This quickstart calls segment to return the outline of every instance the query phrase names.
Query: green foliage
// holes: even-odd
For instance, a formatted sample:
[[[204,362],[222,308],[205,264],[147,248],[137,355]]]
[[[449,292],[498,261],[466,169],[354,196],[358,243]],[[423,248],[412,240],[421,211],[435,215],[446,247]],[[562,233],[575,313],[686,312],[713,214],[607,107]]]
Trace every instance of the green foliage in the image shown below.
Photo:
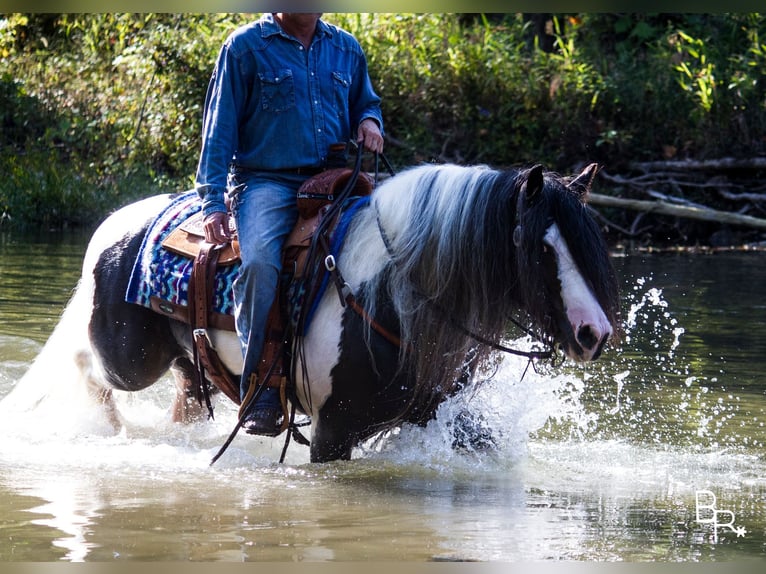
[[[757,47],[766,27],[766,18],[759,14],[654,14],[624,15],[598,14],[585,17],[581,28],[584,58],[599,68],[609,87],[608,97],[602,99],[596,115],[603,139],[599,160],[611,163],[634,159],[693,157],[749,156],[763,152],[766,142],[762,138],[766,117],[766,86]]]
[[[563,172],[582,162],[597,161],[615,168],[623,161],[664,157],[710,157],[762,153],[766,144],[766,77],[766,18],[759,14],[602,14],[558,15],[549,23],[555,49],[543,52],[527,19],[517,13],[490,18],[440,14],[326,14],[325,19],[354,33],[366,51],[373,83],[382,97],[388,139],[387,154],[399,167],[425,160],[517,165],[540,161]],[[204,96],[218,50],[226,35],[255,16],[248,14],[99,14],[8,14],[0,17],[0,156],[0,212],[16,224],[57,226],[94,223],[109,210],[141,195],[190,187],[196,166]]]
[[[679,84],[685,92],[692,93],[698,101],[701,112],[710,113],[714,100],[714,94],[716,83],[714,73],[714,64],[709,61],[705,52],[706,45],[704,41],[693,38],[679,29],[673,43],[677,46],[677,53],[681,56],[678,64],[673,68],[681,74],[678,80]]]
[[[0,51],[7,55],[0,66],[0,111],[4,129],[0,139],[0,164],[7,176],[0,183],[0,214],[4,214],[3,224],[61,226],[69,224],[92,225],[117,205],[167,189],[175,190],[190,186],[196,161],[201,117],[201,108],[213,60],[223,38],[235,24],[231,18],[209,16],[113,14],[39,15],[10,15],[0,27]]]

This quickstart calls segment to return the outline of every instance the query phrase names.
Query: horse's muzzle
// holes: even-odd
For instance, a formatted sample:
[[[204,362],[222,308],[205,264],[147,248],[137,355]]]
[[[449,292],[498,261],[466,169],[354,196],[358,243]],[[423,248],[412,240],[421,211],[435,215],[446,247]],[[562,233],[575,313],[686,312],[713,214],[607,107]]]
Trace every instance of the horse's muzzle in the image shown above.
[[[568,353],[570,357],[578,361],[584,362],[596,360],[600,357],[607,342],[612,333],[612,329],[608,322],[599,322],[590,324],[588,323],[579,325],[573,332],[576,342],[572,347],[573,353]]]

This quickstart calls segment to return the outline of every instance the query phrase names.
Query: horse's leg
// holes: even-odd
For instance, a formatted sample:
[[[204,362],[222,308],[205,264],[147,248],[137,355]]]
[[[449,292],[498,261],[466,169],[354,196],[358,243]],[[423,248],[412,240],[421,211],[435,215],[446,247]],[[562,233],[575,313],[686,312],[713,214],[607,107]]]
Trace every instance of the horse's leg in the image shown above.
[[[191,361],[185,357],[180,357],[174,361],[171,367],[171,372],[174,378],[176,392],[171,409],[172,417],[173,422],[190,423],[205,419],[207,412],[200,403],[195,396],[195,391],[197,384],[197,371]]]
[[[485,418],[480,414],[477,415],[467,410],[461,410],[450,423],[453,440],[451,447],[456,450],[483,451],[493,450],[497,448],[497,444],[494,438],[492,430],[488,425]]]
[[[313,426],[310,444],[310,462],[328,462],[336,460],[350,460],[352,449],[357,440],[344,425],[347,419],[345,414],[336,412],[331,408],[323,408],[320,412],[319,421]]]
[[[355,311],[348,308],[342,311],[341,330],[337,339],[337,358],[331,359],[325,373],[315,373],[316,379],[329,378],[331,392],[322,398],[321,405],[312,416],[313,421],[310,454],[312,462],[326,462],[334,460],[349,460],[354,446],[378,432],[394,426],[392,422],[398,418],[406,408],[409,398],[406,380],[397,374],[398,347],[374,331],[369,333],[374,354],[374,361],[370,356],[366,340],[368,326]],[[313,344],[318,346],[310,350],[319,358],[318,363],[327,363],[332,351],[320,346],[326,340],[331,322],[319,323],[322,317],[317,315],[311,328],[322,334],[317,344],[315,339],[308,340],[306,345]],[[377,319],[391,331],[396,332],[391,319],[379,313]]]
[[[92,357],[89,352],[81,351],[75,354],[75,362],[80,372],[88,397],[101,407],[102,407],[107,420],[114,430],[117,431],[121,428],[122,424],[114,399],[112,389],[104,387],[93,374],[93,370]]]
[[[322,405],[315,420],[311,441],[311,462],[320,462],[350,459],[352,448],[379,431],[396,426],[402,422],[424,425],[435,417],[440,400],[433,401],[427,396],[424,402],[411,402],[414,379],[404,371],[397,371],[398,348],[376,333],[370,333],[375,360],[371,362],[364,331],[367,327],[355,312],[346,309],[343,319],[337,363],[331,369],[332,392]],[[453,436],[454,449],[489,450],[496,446],[491,430],[483,417],[465,410],[458,414],[450,424]],[[469,355],[460,376],[453,386],[441,399],[465,391],[470,386],[477,364],[474,355]],[[392,323],[391,319],[381,314],[384,320]]]
[[[492,430],[488,425],[484,416],[480,414],[475,414],[465,407],[448,423],[453,439],[451,446],[456,450],[464,450],[483,451],[495,449],[497,445]],[[467,391],[472,384],[473,378],[478,366],[476,352],[469,351],[463,366],[462,372],[449,396],[453,396]]]

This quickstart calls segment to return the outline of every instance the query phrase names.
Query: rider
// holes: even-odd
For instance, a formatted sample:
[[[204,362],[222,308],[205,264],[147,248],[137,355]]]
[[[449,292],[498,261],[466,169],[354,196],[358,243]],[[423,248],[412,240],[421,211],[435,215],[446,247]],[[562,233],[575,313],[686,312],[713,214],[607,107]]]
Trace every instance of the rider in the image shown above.
[[[364,53],[354,36],[321,20],[321,13],[272,13],[234,31],[222,45],[208,88],[203,119],[202,146],[196,177],[196,189],[201,197],[206,241],[219,245],[230,241],[229,220],[223,193],[228,190],[239,239],[241,263],[239,275],[234,284],[235,320],[244,358],[240,386],[241,399],[245,398],[262,352],[266,319],[276,293],[281,263],[281,249],[297,218],[296,193],[303,182],[324,168],[331,143],[350,141],[355,130],[356,141],[375,154],[383,151],[381,101],[372,88]],[[277,435],[281,410],[278,389],[267,387],[242,425],[249,434]]]

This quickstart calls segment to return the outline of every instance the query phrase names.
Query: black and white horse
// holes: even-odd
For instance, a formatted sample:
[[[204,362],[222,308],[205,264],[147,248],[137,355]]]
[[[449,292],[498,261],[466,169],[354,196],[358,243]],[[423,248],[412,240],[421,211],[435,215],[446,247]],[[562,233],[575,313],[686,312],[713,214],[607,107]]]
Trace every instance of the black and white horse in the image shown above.
[[[349,459],[353,446],[379,432],[406,422],[421,423],[431,418],[442,401],[469,386],[472,372],[496,351],[486,341],[501,342],[513,317],[528,321],[544,341],[555,343],[572,359],[585,362],[598,358],[611,334],[618,328],[618,286],[599,230],[584,202],[598,167],[593,164],[574,178],[564,178],[537,167],[526,170],[497,171],[487,167],[427,166],[413,168],[388,179],[374,191],[370,203],[356,213],[336,263],[366,314],[402,340],[398,346],[379,334],[362,316],[342,304],[335,289],[326,290],[307,331],[297,344],[294,401],[311,419],[311,461]],[[179,420],[189,414],[188,388],[193,378],[189,326],[124,300],[125,288],[145,232],[154,218],[172,199],[165,195],[148,198],[114,212],[94,233],[86,253],[82,278],[75,297],[88,302],[90,313],[78,320],[87,322],[89,348],[78,350],[78,363],[86,371],[91,392],[111,409],[111,388],[134,392],[150,386],[171,367],[179,390],[174,412]],[[225,364],[235,375],[241,371],[240,347],[234,332],[213,330],[209,336]]]

